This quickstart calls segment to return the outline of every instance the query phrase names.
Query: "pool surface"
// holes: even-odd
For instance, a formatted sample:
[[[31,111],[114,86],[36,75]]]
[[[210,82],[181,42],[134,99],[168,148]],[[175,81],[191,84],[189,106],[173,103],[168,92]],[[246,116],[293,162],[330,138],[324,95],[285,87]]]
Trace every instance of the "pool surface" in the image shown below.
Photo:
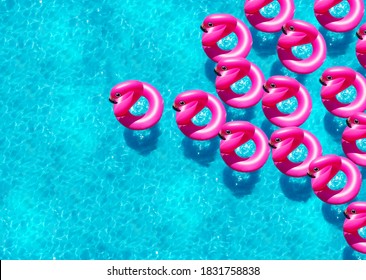
[[[235,172],[226,166],[219,154],[219,138],[198,143],[183,136],[175,122],[175,113],[171,108],[175,96],[184,90],[199,89],[215,94],[213,64],[202,50],[200,24],[207,15],[213,13],[230,13],[248,23],[243,12],[243,0],[222,1],[164,0],[86,1],[30,1],[2,0],[0,5],[2,44],[0,51],[1,66],[0,133],[0,221],[1,259],[300,259],[366,259],[366,255],[355,252],[346,243],[342,230],[344,205],[330,206],[320,201],[312,191],[309,178],[289,178],[278,172],[270,158],[261,170],[248,174]],[[329,114],[321,103],[319,77],[326,67],[340,65],[351,67],[364,75],[366,70],[359,65],[355,53],[355,30],[342,34],[329,32],[320,27],[313,14],[312,1],[295,0],[296,8],[295,18],[309,21],[320,30],[327,42],[328,54],[324,65],[312,74],[298,75],[284,68],[278,59],[275,46],[280,34],[260,33],[249,25],[254,41],[248,59],[259,66],[267,79],[273,75],[285,74],[298,79],[311,93],[314,108],[309,118],[301,127],[315,133],[323,147],[323,153],[344,155],[339,141],[346,122]],[[116,121],[108,99],[110,90],[115,84],[129,79],[137,79],[154,85],[163,95],[165,106],[162,118],[158,125],[147,131],[134,132],[126,129]],[[262,128],[268,136],[276,129],[265,117],[259,104],[252,108],[243,110],[228,109],[228,120],[247,120]],[[356,200],[366,200],[365,180]],[[229,36],[221,43],[228,48],[237,39]],[[297,50],[299,56],[306,56],[311,49],[305,46]],[[141,113],[147,104],[143,100],[133,109]],[[333,184],[341,186],[344,176],[338,176]],[[204,121],[209,113],[205,111],[196,121]],[[353,98],[351,91],[341,98]],[[366,168],[360,169],[366,179]]]

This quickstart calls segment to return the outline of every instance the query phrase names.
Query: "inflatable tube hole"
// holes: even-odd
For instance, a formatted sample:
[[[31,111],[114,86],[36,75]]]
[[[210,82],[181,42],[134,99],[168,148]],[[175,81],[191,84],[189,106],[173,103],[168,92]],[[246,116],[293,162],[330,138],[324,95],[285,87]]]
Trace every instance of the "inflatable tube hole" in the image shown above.
[[[199,126],[203,126],[208,124],[212,118],[212,114],[210,110],[206,107],[204,109],[199,112],[196,116],[192,118],[192,122],[196,125]]]
[[[147,111],[149,107],[149,105],[148,100],[144,97],[140,97],[136,103],[129,109],[130,113],[136,116],[140,116],[145,114]]]
[[[249,141],[245,143],[236,149],[235,152],[236,152],[238,156],[245,158],[249,158],[250,157],[255,153],[256,147],[255,143],[251,140],[249,140]]]
[[[231,33],[225,37],[218,41],[217,45],[223,50],[231,50],[235,48],[238,43],[238,38],[234,32]]]
[[[348,2],[349,1],[344,0],[330,9],[329,11],[331,15],[337,18],[342,18],[346,16],[349,12],[350,10],[350,6]]]
[[[245,77],[231,85],[231,88],[235,93],[240,94],[244,94],[249,91],[252,86],[252,83],[249,77],[247,76]]]
[[[288,159],[293,162],[301,162],[305,160],[308,154],[308,151],[305,145],[301,144],[294,150],[289,154]]]
[[[360,139],[356,141],[356,146],[357,144],[358,149],[362,150],[361,151],[366,153],[366,138],[362,138],[364,139]]]
[[[278,1],[274,1],[272,2],[261,9],[260,10],[261,15],[267,18],[273,18],[277,16],[279,14],[281,7]]]
[[[298,106],[298,102],[296,98],[295,97],[291,97],[291,98],[285,100],[281,102],[277,103],[277,107],[279,111],[286,114],[290,114],[294,112]]]
[[[366,226],[361,228],[358,230],[358,232],[361,237],[366,239]]]
[[[334,190],[338,190],[343,189],[347,182],[347,177],[345,173],[343,171],[339,171],[332,179],[329,183],[328,186],[330,189]]]
[[[300,59],[305,59],[309,58],[312,54],[313,52],[313,48],[311,44],[303,44],[305,45],[296,46],[292,47],[292,51],[293,55]]]
[[[344,104],[348,104],[354,101],[356,97],[357,93],[357,92],[354,86],[351,86],[337,94],[336,97],[338,101]]]

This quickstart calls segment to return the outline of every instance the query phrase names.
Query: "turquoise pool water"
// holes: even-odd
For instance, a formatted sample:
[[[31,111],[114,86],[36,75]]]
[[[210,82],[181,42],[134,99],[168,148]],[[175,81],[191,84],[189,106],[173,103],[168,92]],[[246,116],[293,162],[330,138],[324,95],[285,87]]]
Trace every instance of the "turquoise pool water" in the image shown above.
[[[202,50],[200,25],[205,16],[211,13],[230,13],[247,22],[243,13],[243,0],[221,1],[132,0],[118,1],[25,1],[8,0],[0,2],[2,45],[0,49],[1,69],[0,129],[1,133],[0,216],[1,259],[366,259],[365,255],[353,251],[344,240],[342,229],[344,205],[332,207],[321,202],[312,192],[308,178],[294,179],[281,175],[270,159],[259,172],[247,174],[234,172],[225,165],[218,152],[219,139],[197,142],[184,137],[176,125],[171,104],[178,93],[190,89],[199,89],[215,93],[213,65]],[[366,74],[358,63],[354,52],[356,41],[354,31],[343,34],[330,33],[319,27],[308,0],[296,1],[296,18],[309,21],[319,28],[327,42],[328,58],[320,69],[309,75],[297,75],[283,68],[277,57],[275,47],[279,34],[265,34],[250,28],[255,42],[248,58],[262,69],[266,78],[276,74],[287,74],[298,79],[308,88],[313,100],[313,111],[303,127],[317,135],[326,154],[333,153],[343,155],[340,140],[346,122],[327,113],[320,100],[318,78],[325,68],[336,65],[346,65]],[[108,98],[111,86],[126,79],[137,79],[151,83],[162,93],[165,101],[164,115],[158,125],[149,131],[135,132],[123,128],[115,119]],[[248,110],[228,109],[228,119],[249,120],[270,135],[276,128],[267,121],[258,105]],[[365,178],[358,200],[366,200]],[[142,113],[144,105],[142,101],[135,110]]]

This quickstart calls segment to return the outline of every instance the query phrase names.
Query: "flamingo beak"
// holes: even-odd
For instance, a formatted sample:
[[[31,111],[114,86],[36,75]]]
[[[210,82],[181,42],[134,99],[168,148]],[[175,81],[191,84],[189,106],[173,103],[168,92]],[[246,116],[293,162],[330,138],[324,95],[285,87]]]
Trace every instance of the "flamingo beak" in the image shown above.
[[[109,101],[114,104],[117,104],[117,101],[113,100],[114,99],[109,98]]]
[[[173,104],[172,108],[176,111],[178,112],[182,111]]]
[[[283,34],[287,35],[287,32],[284,26],[283,25],[281,29],[283,33]]]
[[[350,219],[350,217],[347,212],[348,211],[344,211],[343,213],[345,217],[345,218]]]
[[[263,87],[262,87],[265,92],[269,93],[269,91],[267,87],[265,86],[267,85],[263,85]]]
[[[207,33],[208,32],[206,28],[202,25],[201,24],[200,28],[203,32]]]
[[[363,38],[357,30],[356,35],[358,38],[358,39],[363,40]]]
[[[350,122],[348,117],[346,120],[346,122],[347,126],[351,128],[352,127]]]
[[[220,132],[218,135],[222,140],[226,140],[226,139]]]
[[[327,86],[328,85],[324,82],[323,78],[320,78],[319,81],[323,86]]]

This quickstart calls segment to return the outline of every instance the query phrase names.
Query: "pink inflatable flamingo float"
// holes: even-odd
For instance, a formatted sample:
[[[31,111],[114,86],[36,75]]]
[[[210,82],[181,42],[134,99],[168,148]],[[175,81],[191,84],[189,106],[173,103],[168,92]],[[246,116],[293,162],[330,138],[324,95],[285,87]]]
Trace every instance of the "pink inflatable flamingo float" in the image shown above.
[[[349,202],[356,197],[360,189],[362,179],[361,178],[361,173],[355,164],[350,160],[346,158],[334,155],[325,155],[317,158],[310,163],[309,168],[308,175],[312,178],[311,183],[314,193],[323,201],[330,204],[343,204]],[[333,190],[327,186],[328,184],[339,171],[343,171],[347,177],[347,182],[343,189],[337,190]]]
[[[270,122],[280,127],[295,126],[299,126],[306,121],[312,109],[312,102],[309,93],[306,88],[295,79],[285,76],[274,76],[269,78],[267,82],[263,86],[265,93],[262,100],[262,108],[265,115]],[[283,113],[277,108],[277,104],[294,96],[298,102],[298,106],[296,110],[289,114]]]
[[[350,10],[347,15],[341,18],[337,18],[330,14],[329,10],[333,7],[342,2],[344,0],[316,0],[314,5],[314,9],[315,15],[319,23],[325,28],[331,31],[336,32],[344,32],[349,31],[357,27],[357,26],[361,21],[364,14],[364,0],[347,0],[350,6]]]
[[[356,55],[358,60],[362,67],[364,67],[366,70],[366,24],[363,24],[360,28],[356,33],[357,36],[359,40],[358,41],[356,45]]]
[[[207,56],[213,61],[218,62],[221,58],[226,57],[240,57],[245,58],[249,53],[251,49],[252,43],[252,36],[247,26],[243,22],[231,15],[227,14],[213,14],[206,17],[203,22],[201,26],[201,30],[203,31],[202,44],[204,50]],[[229,35],[231,33],[235,33],[238,38],[238,45],[231,50],[224,50],[220,48],[217,44],[220,40]]]
[[[366,113],[356,113],[350,117],[346,120],[348,127],[344,131],[342,135],[342,147],[347,157],[357,164],[366,167],[366,152],[360,150],[357,146],[356,141],[361,139],[366,138]]]
[[[250,172],[258,170],[264,165],[268,158],[270,150],[267,145],[268,139],[263,131],[249,122],[243,121],[232,121],[223,125],[219,133],[219,137],[222,139],[220,143],[220,152],[223,159],[226,164],[233,169],[240,172]],[[252,156],[245,158],[238,156],[235,151],[237,148],[249,141],[252,139],[256,147],[256,151]]]
[[[283,25],[288,21],[293,18],[295,10],[294,0],[278,0],[280,7],[280,11],[278,15],[272,18],[268,18],[263,16],[260,12],[260,10],[275,0],[245,0],[244,11],[247,18],[251,25],[257,29],[264,32],[276,32],[280,31]]]
[[[346,218],[343,226],[343,230],[344,236],[348,244],[355,250],[364,254],[366,254],[366,239],[360,236],[358,230],[366,226],[366,202],[353,202],[347,207],[344,213]]]
[[[307,131],[297,127],[288,127],[286,128],[282,128],[274,132],[273,133],[270,138],[269,145],[272,149],[272,158],[276,167],[280,171],[286,175],[294,177],[301,177],[307,175],[308,167],[311,161],[320,156],[322,152],[321,146],[318,140],[314,135]],[[287,158],[301,143],[308,149],[308,154],[304,161],[300,162],[293,162]]]
[[[261,88],[264,81],[264,76],[260,69],[256,65],[241,57],[236,57],[234,58],[222,58],[218,63],[214,70],[217,75],[216,82],[216,90],[220,98],[228,105],[237,108],[246,108],[251,107],[258,103],[262,97],[263,93]],[[248,76],[252,84],[250,89],[244,94],[238,94],[231,89],[231,85],[247,76]]]
[[[150,128],[160,120],[163,110],[163,99],[159,92],[151,85],[147,83],[134,80],[130,80],[118,84],[112,88],[109,99],[114,105],[113,107],[114,113],[118,121],[127,128],[135,130],[142,130]],[[129,110],[141,97],[145,97],[149,103],[149,107],[146,113],[140,116],[133,115]]]
[[[326,57],[326,44],[324,38],[314,26],[304,21],[298,20],[289,20],[282,28],[283,34],[280,36],[277,47],[277,52],[280,60],[285,67],[294,72],[302,74],[308,74],[318,69],[323,63]],[[292,52],[292,47],[299,46],[305,44],[311,44],[313,48],[313,52],[310,57],[303,59],[297,58]]]
[[[320,79],[320,83],[322,84],[321,93],[322,102],[327,110],[334,115],[339,117],[346,118],[350,116],[356,112],[363,112],[366,108],[366,80],[361,74],[350,68],[346,67],[333,67],[325,70],[322,75]],[[354,86],[356,90],[356,96],[355,100],[350,103],[346,104],[341,102],[337,100],[336,95],[353,85]]]
[[[180,130],[181,130],[184,135],[196,140],[207,140],[216,137],[219,132],[221,127],[226,122],[226,112],[224,107],[218,98],[201,90],[191,90],[179,94],[175,99],[173,106],[173,110],[177,111],[176,117],[176,121]],[[212,118],[208,124],[203,126],[198,126],[192,122],[192,118],[196,116],[199,112],[205,108],[206,107],[212,112]]]

